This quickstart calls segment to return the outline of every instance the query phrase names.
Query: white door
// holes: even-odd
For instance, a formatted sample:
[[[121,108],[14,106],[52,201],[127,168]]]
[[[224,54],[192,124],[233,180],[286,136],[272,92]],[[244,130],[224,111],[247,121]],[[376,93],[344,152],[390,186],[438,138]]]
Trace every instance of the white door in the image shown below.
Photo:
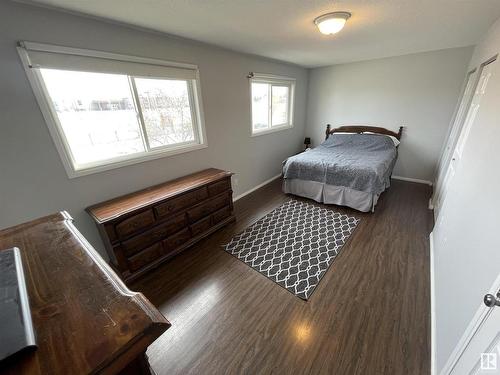
[[[486,92],[487,86],[492,73],[493,66],[496,60],[496,57],[483,64],[480,68],[479,72],[480,76],[471,102],[460,130],[460,134],[456,143],[451,159],[448,164],[444,179],[438,192],[438,196],[434,203],[437,207],[439,213],[444,205],[444,204],[447,191],[454,176],[461,159],[464,147],[477,114],[480,107],[480,103],[482,98]],[[467,102],[464,102],[464,113],[467,106]],[[461,116],[463,119],[463,114]]]
[[[500,374],[500,294],[498,291],[496,296],[492,294],[487,294],[484,298],[485,306],[479,310],[475,317],[477,324],[475,332],[452,370],[450,374],[455,375],[490,374]]]
[[[483,64],[480,78],[455,147],[446,195],[433,231],[433,324],[433,358],[435,372],[440,375],[500,374],[499,370],[493,370],[495,357],[500,368],[500,353],[496,351],[500,341],[500,307],[487,308],[481,301],[485,293],[496,294],[500,288],[500,279],[492,282],[499,274],[500,254],[498,242],[500,202],[498,191],[500,183],[500,126],[498,120],[500,108],[500,67],[496,61]],[[481,357],[483,365],[481,370]]]
[[[467,74],[465,88],[456,114],[446,146],[439,164],[439,168],[437,176],[433,201],[435,208],[435,213],[437,217],[442,200],[443,192],[446,187],[447,179],[449,175],[448,168],[453,150],[456,144],[456,140],[462,128],[465,117],[469,108],[470,104],[477,82],[477,75],[476,73],[477,69],[474,69]]]

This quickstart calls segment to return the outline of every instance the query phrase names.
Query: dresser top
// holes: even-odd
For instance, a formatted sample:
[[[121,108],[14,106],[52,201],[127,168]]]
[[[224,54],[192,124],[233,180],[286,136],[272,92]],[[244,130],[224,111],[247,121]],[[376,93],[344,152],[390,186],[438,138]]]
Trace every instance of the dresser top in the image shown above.
[[[120,370],[128,353],[141,353],[171,325],[156,308],[141,294],[130,291],[73,225],[71,218],[65,211],[0,231],[0,249],[18,247],[21,253],[37,346],[36,350],[24,353],[1,369],[2,374],[45,374],[115,373]]]
[[[151,187],[97,204],[87,208],[87,212],[93,217],[95,221],[101,224],[115,219],[130,212],[156,203],[163,200],[199,187],[231,176],[232,173],[220,169],[210,168]]]

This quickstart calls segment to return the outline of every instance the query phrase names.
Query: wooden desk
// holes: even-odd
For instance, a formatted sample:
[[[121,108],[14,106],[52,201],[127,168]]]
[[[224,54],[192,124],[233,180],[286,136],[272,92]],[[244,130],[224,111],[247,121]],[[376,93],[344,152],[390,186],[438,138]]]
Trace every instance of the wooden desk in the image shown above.
[[[32,315],[38,347],[35,351],[22,353],[13,360],[0,364],[0,374],[91,374],[98,373],[109,374],[122,373],[145,374],[150,372],[145,353],[148,346],[171,325],[160,312],[141,294],[130,291],[115,273],[72,224],[72,218],[64,211],[20,225],[0,231],[0,250],[17,246],[21,251]]]

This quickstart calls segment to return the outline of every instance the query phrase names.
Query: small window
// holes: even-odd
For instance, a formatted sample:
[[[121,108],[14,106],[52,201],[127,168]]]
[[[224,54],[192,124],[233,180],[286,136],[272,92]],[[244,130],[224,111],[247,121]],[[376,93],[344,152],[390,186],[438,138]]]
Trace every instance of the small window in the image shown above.
[[[260,75],[254,74],[250,80],[251,88],[252,124],[252,135],[258,135],[285,129],[293,127],[293,99],[295,84],[295,80],[290,78],[265,75]]]
[[[178,153],[206,147],[200,107],[199,85],[197,67],[191,65],[170,63],[162,61],[97,52],[42,45],[25,42],[19,50],[48,125],[70,177],[74,177]]]

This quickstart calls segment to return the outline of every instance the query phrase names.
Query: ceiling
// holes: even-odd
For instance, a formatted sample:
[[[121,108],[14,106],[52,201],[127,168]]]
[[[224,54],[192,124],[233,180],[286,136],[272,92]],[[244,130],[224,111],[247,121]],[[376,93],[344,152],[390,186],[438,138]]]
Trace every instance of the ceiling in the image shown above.
[[[22,2],[55,7],[121,22],[201,41],[238,51],[259,55],[308,67],[315,67],[347,62],[371,59],[476,44],[496,19],[500,17],[500,0],[339,0],[335,1],[319,0],[93,0],[21,0]],[[315,17],[330,11],[350,11],[352,15],[342,32],[331,36],[320,34],[313,23]]]

